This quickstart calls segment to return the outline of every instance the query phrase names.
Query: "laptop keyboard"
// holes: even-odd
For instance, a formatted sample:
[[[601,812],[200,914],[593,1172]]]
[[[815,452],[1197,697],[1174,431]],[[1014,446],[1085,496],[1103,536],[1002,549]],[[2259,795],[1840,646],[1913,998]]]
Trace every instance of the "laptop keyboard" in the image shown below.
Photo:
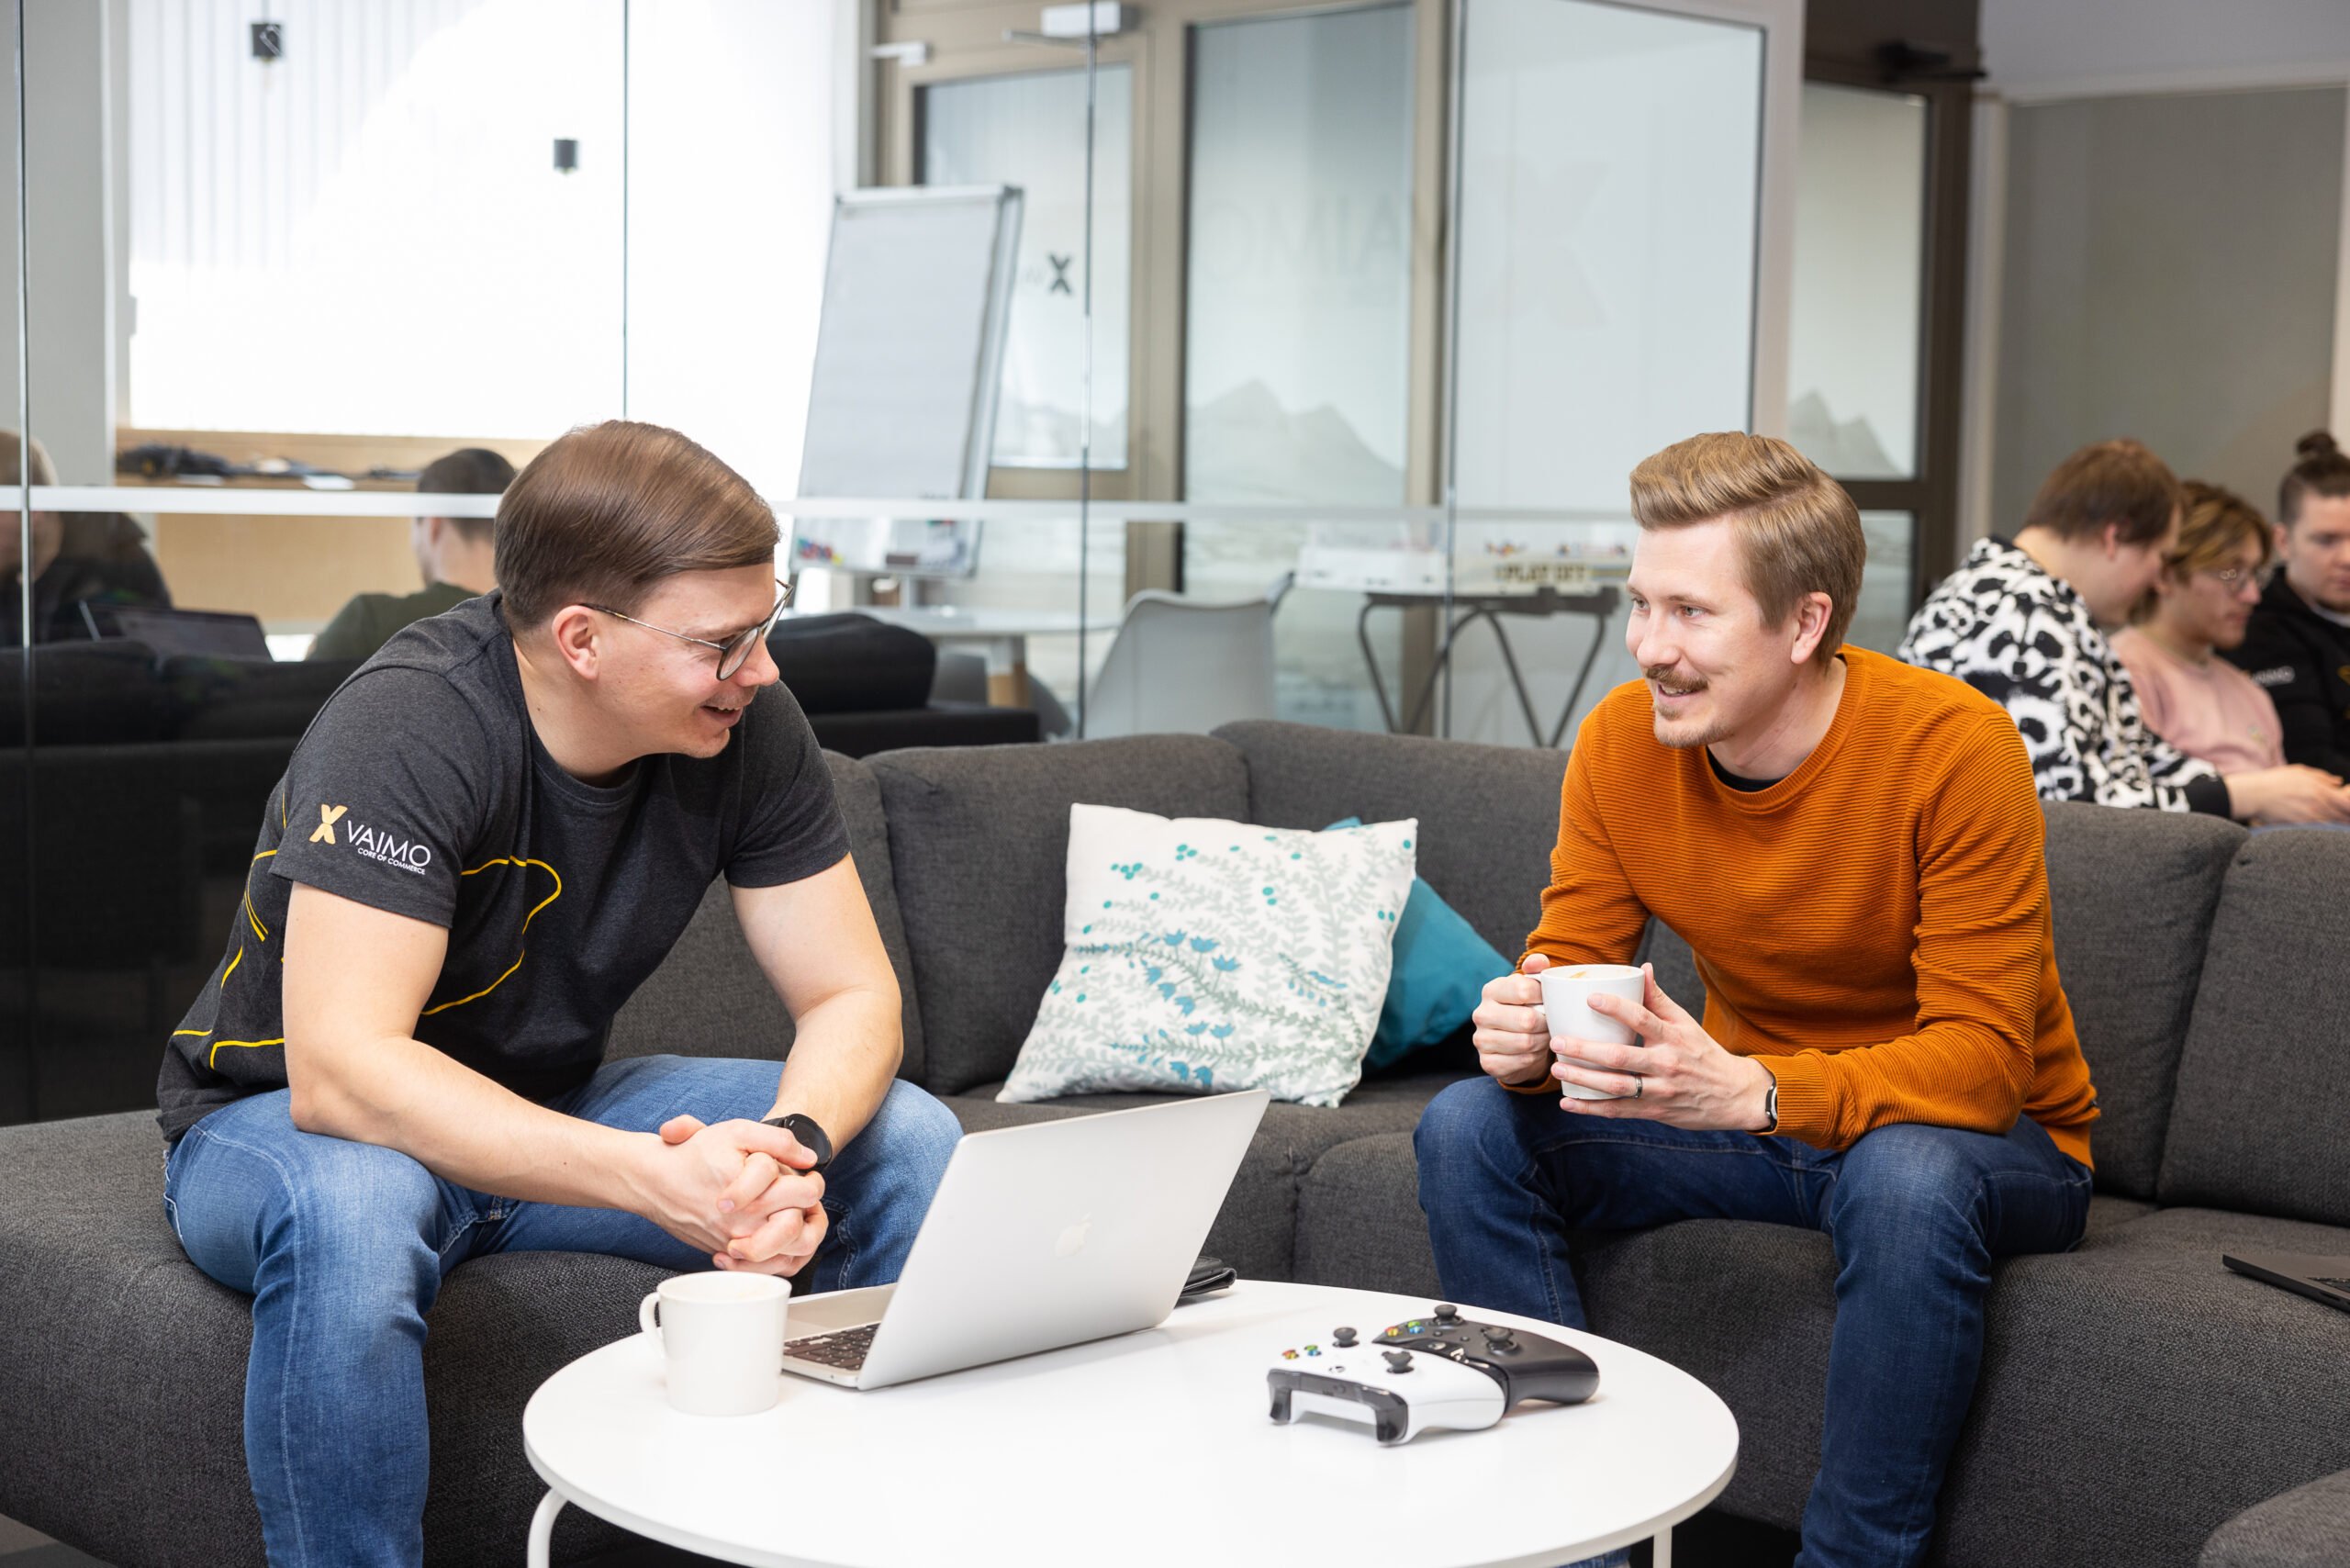
[[[2313,1282],[2340,1292],[2350,1293],[2350,1278],[2313,1277]]]
[[[878,1325],[872,1323],[832,1333],[788,1340],[784,1349],[787,1357],[816,1362],[822,1365],[851,1372],[861,1369]]]

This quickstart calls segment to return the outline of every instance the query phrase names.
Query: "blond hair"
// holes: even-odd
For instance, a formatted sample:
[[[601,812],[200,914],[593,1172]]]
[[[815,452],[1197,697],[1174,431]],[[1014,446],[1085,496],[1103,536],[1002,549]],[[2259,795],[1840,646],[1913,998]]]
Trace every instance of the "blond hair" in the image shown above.
[[[2254,571],[2266,567],[2275,555],[2275,537],[2269,523],[2249,501],[2226,488],[2197,480],[2182,481],[2182,521],[2175,543],[2163,554],[2165,571],[2175,580],[2182,581],[2197,570],[2222,570],[2232,565],[2244,543],[2251,543],[2259,550]],[[2149,620],[2159,604],[2159,595],[2151,588],[2132,610],[2132,621]]]
[[[38,439],[21,436],[16,431],[0,429],[0,484],[17,486],[24,483],[24,454],[29,451],[30,482],[36,486],[53,487],[56,483],[55,471],[50,458]]]
[[[1732,431],[1700,434],[1675,443],[1642,461],[1629,476],[1633,515],[1644,532],[1725,520],[1739,541],[1743,578],[1769,625],[1785,625],[1810,592],[1826,594],[1831,606],[1817,655],[1823,659],[1837,653],[1854,613],[1867,554],[1856,507],[1847,491],[1789,444],[1774,438]]]

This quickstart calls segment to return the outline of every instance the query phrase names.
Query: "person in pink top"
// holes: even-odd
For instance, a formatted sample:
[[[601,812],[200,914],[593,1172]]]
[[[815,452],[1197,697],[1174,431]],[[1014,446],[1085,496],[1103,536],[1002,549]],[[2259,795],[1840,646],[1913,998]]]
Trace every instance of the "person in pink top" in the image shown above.
[[[2188,481],[2177,539],[2165,554],[2163,572],[2134,612],[2131,627],[2114,636],[2111,646],[2130,673],[2146,724],[2172,745],[2227,773],[2280,767],[2284,762],[2280,722],[2271,698],[2244,673],[2215,654],[2242,643],[2274,554],[2272,529],[2255,508],[2233,493],[2211,485]]]

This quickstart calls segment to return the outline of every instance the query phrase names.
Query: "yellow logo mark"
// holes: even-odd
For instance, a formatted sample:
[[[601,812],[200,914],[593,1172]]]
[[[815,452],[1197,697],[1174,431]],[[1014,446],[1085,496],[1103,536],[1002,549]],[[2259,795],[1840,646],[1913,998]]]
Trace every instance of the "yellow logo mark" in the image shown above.
[[[347,812],[348,806],[330,806],[321,803],[319,807],[320,823],[310,835],[308,842],[316,843],[320,842],[331,846],[337,843],[334,825]]]

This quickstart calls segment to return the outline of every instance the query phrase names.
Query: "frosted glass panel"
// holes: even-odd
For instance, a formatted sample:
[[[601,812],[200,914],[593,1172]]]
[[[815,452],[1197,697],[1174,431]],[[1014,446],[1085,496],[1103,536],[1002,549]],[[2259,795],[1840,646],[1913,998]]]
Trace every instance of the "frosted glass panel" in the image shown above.
[[[1628,470],[1647,454],[1695,431],[1744,428],[1749,418],[1762,75],[1760,29],[1576,0],[1471,0],[1464,85],[1458,428],[1460,495],[1466,503],[1624,508]]]
[[[1854,616],[1845,634],[1846,644],[1890,655],[1897,650],[1906,632],[1910,611],[1914,566],[1915,514],[1905,511],[1863,511],[1859,515],[1868,548],[1863,583]]]
[[[1409,364],[1412,89],[1412,11],[1396,6],[1203,26],[1193,31],[1187,284],[1185,493],[1190,499],[1397,504],[1404,500]],[[1276,709],[1283,719],[1358,728],[1382,727],[1358,629],[1364,595],[1343,587],[1315,585],[1288,595],[1274,620]],[[1184,580],[1189,593],[1214,601],[1253,598],[1298,563],[1313,532],[1307,526],[1192,522],[1184,531]],[[1386,611],[1363,625],[1371,652],[1392,685],[1400,661],[1401,617]]]
[[[920,184],[934,185],[1013,184],[1026,193],[1017,273],[995,431],[995,464],[1009,466],[1076,466],[1080,459],[1085,337],[1082,310],[1084,283],[1085,73],[1076,70],[942,84],[922,88]],[[1094,322],[1091,462],[1099,468],[1123,468],[1126,462],[1131,180],[1132,71],[1121,63],[1097,71],[1092,286]]]
[[[1579,0],[1467,0],[1460,268],[1458,480],[1462,503],[1556,510],[1557,521],[1461,525],[1452,565],[1458,581],[1523,595],[1531,565],[1618,586],[1637,532],[1628,520],[1628,473],[1642,457],[1693,432],[1747,428],[1751,414],[1763,35],[1755,28]],[[1464,630],[1453,658],[1444,726],[1449,735],[1517,745],[1545,737],[1562,712],[1574,723],[1608,688],[1638,674],[1623,645],[1621,603],[1604,624],[1583,613],[1517,613]],[[1502,655],[1501,634],[1514,651],[1525,692]],[[1577,677],[1596,641],[1595,661],[1579,689]]]
[[[1401,501],[1406,431],[1412,151],[1411,9],[1402,6],[1201,27],[1194,32],[1187,314],[1185,494],[1192,500]]]
[[[1906,478],[1916,475],[1920,294],[1922,283],[1928,104],[1919,96],[1807,82],[1803,87],[1789,365],[1789,435],[1806,455],[1835,476],[1854,478]]]

